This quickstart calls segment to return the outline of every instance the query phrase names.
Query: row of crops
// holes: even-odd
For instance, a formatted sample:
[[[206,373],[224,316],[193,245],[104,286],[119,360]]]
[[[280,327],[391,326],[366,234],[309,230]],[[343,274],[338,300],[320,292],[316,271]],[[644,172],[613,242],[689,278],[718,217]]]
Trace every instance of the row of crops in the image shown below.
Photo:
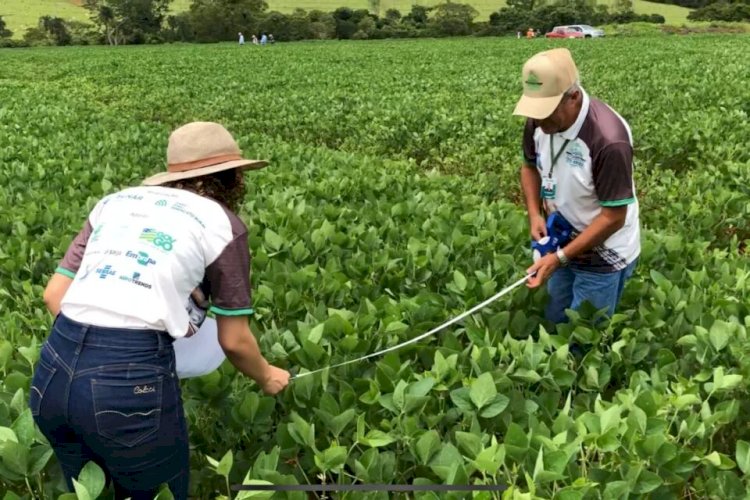
[[[247,155],[271,160],[271,168],[248,174],[249,193],[242,211],[253,252],[254,329],[270,362],[298,371],[313,370],[408,340],[487,298],[521,276],[530,263],[528,228],[518,183],[522,121],[509,115],[519,92],[520,67],[528,56],[551,45],[547,40],[460,40],[285,44],[266,51],[245,51],[233,45],[47,49],[0,52],[0,189],[3,200],[0,257],[0,490],[9,498],[57,498],[64,493],[63,477],[47,443],[35,429],[26,405],[31,372],[51,321],[41,299],[46,280],[97,198],[164,168],[167,135],[174,127],[191,120],[219,120],[233,132]],[[631,123],[636,143],[636,179],[642,210],[643,254],[615,317],[600,325],[586,308],[558,329],[542,320],[545,292],[521,289],[438,336],[385,356],[294,381],[282,395],[269,398],[227,364],[208,376],[183,382],[191,443],[191,493],[197,498],[237,495],[227,486],[249,480],[286,484],[325,483],[507,484],[509,497],[570,498],[742,498],[750,485],[750,344],[750,267],[746,253],[750,232],[750,91],[745,82],[750,39],[741,35],[598,41],[571,45],[587,91],[611,104]],[[87,470],[81,482],[93,498],[102,488],[97,471]],[[580,362],[567,351],[571,337],[591,348]],[[304,492],[274,497],[306,498]]]

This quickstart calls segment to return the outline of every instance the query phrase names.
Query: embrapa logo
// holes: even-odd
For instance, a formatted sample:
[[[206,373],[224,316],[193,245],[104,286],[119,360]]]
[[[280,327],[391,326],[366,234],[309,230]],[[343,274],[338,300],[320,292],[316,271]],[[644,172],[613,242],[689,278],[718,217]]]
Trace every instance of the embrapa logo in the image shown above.
[[[150,264],[156,264],[156,261],[149,256],[148,253],[141,251],[137,252],[127,251],[125,255],[130,258],[135,259],[141,265],[146,267]]]
[[[171,236],[152,228],[145,228],[139,237],[140,240],[147,241],[160,248],[166,251],[170,251],[173,249],[173,245],[176,240]]]

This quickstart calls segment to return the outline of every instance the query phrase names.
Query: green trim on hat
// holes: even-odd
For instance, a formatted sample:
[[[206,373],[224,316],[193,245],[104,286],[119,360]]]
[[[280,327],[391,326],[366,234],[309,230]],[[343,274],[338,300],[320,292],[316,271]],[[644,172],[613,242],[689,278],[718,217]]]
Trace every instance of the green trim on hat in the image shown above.
[[[534,91],[538,91],[542,87],[542,83],[534,72],[530,72],[529,75],[524,83],[525,83],[527,87]]]
[[[55,269],[55,273],[57,273],[73,279],[75,278],[75,273],[69,270],[59,266]]]
[[[220,308],[216,306],[211,306],[209,310],[214,313],[225,316],[233,316],[250,315],[254,314],[254,310],[252,308],[232,309],[232,310]]]
[[[620,200],[602,201],[601,200],[600,205],[604,207],[617,207],[626,205],[631,204],[635,202],[635,197]]]

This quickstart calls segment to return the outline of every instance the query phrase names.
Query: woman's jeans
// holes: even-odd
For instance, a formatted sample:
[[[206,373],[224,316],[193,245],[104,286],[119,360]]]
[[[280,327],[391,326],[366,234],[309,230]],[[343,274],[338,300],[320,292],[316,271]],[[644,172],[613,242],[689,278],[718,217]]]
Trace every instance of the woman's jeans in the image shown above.
[[[56,317],[50,336],[43,344],[31,385],[29,404],[35,421],[52,446],[63,471],[69,490],[73,491],[72,478],[76,478],[87,461],[95,461],[105,472],[114,485],[117,498],[153,499],[159,486],[166,482],[176,499],[187,499],[189,476],[189,445],[171,336],[160,331],[107,328],[78,323],[61,314]]]

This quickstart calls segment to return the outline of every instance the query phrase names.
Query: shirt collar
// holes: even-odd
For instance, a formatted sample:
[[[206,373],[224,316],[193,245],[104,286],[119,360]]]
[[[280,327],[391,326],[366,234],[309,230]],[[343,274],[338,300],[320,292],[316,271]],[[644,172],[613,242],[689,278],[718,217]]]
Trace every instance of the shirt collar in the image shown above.
[[[559,133],[558,135],[567,140],[572,140],[576,139],[578,135],[589,110],[590,98],[583,88],[580,88],[582,95],[582,105],[577,118],[571,127],[564,131]]]

